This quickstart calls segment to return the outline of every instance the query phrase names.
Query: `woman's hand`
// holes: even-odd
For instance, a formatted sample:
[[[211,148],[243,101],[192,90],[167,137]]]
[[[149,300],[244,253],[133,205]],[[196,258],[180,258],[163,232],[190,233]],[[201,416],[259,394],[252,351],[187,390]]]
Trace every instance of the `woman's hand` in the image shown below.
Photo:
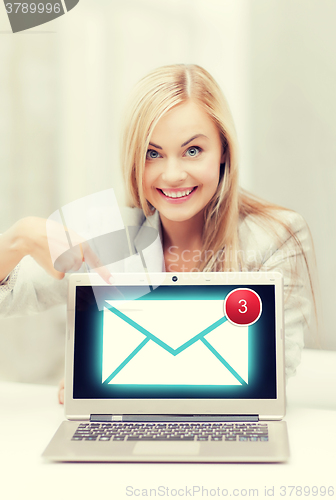
[[[46,221],[35,217],[27,217],[16,222],[13,226],[0,236],[0,281],[4,280],[17,265],[25,255],[33,254],[45,269],[57,279],[62,279],[65,273],[56,272],[53,266],[50,255],[46,234]]]
[[[64,404],[64,379],[62,379],[59,384],[58,398],[59,404]]]
[[[21,245],[24,250],[24,255],[29,255],[51,276],[59,280],[63,278],[67,269],[60,270],[56,270],[51,257],[50,246],[53,246],[60,254],[66,251],[68,248],[63,240],[61,236],[62,234],[61,226],[57,223],[53,223],[53,232],[47,235],[46,220],[38,217],[27,217],[18,221],[14,227],[16,226],[17,231]]]
[[[67,230],[67,237],[63,226],[55,222],[48,220],[48,227],[46,220],[38,217],[27,217],[20,220],[5,233],[1,236],[0,245],[0,260],[1,264],[0,273],[0,280],[5,278],[9,274],[25,255],[30,255],[49,275],[58,280],[63,279],[66,273],[79,271],[84,261],[102,277],[105,282],[110,283],[112,279],[111,273],[101,263],[86,241],[73,231]],[[69,239],[72,246],[69,248]]]

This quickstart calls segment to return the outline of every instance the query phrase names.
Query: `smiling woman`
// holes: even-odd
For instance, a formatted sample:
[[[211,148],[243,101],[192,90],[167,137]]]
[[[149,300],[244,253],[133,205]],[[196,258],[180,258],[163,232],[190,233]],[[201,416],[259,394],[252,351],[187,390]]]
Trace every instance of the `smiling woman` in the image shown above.
[[[258,228],[273,232],[273,240],[267,243],[277,243],[276,248],[282,248],[281,234],[289,237],[292,245],[303,259],[309,282],[310,278],[307,260],[307,254],[312,242],[303,242],[291,220],[306,230],[309,240],[309,231],[301,217],[291,211],[256,198],[240,189],[238,183],[238,152],[236,132],[229,107],[218,85],[207,71],[197,65],[173,65],[157,69],[141,80],[135,89],[126,120],[122,152],[122,163],[132,205],[142,209],[147,217],[158,211],[161,223],[166,267],[169,271],[169,250],[173,245],[176,253],[182,254],[187,250],[197,250],[202,257],[192,268],[196,270],[215,271],[251,269],[247,252],[258,252],[260,256],[264,251],[261,244],[255,248],[247,247],[242,240],[242,230],[248,224],[256,224]],[[188,270],[182,259],[179,268],[175,266],[173,270]],[[260,262],[253,262],[258,270],[266,257],[264,253]],[[307,243],[306,251],[302,247]]]
[[[149,147],[156,148],[147,150],[143,187],[146,200],[159,212],[164,235],[164,252],[166,263],[166,268],[171,269],[170,253],[171,246],[176,246],[182,253],[191,248],[195,249],[202,247],[202,238],[204,219],[204,210],[216,193],[220,178],[221,165],[224,165],[225,154],[218,129],[205,111],[194,101],[190,99],[186,102],[178,105],[166,113],[159,121],[154,130],[149,143]],[[184,236],[183,241],[177,236],[182,227]],[[181,268],[175,270],[185,270],[186,262],[181,262]]]
[[[162,247],[147,266],[148,270],[158,272],[163,270],[175,272],[196,271],[280,271],[284,277],[285,303],[286,375],[293,375],[300,359],[300,353],[303,346],[304,330],[308,323],[311,306],[315,303],[308,257],[313,248],[309,230],[303,218],[294,212],[256,198],[240,189],[238,183],[238,152],[235,128],[227,102],[215,81],[203,68],[193,65],[174,65],[157,69],[141,80],[135,89],[127,114],[123,139],[121,162],[133,210],[127,209],[132,221],[123,224],[132,228],[133,247],[149,225],[160,232]],[[88,263],[98,260],[85,245],[72,255],[67,268],[55,271],[51,260],[45,221],[31,217],[19,221],[0,237],[0,295],[2,314],[15,314],[27,311],[39,311],[66,300],[66,285],[56,282],[52,278],[61,280],[66,272],[73,272],[81,268],[84,259]],[[102,276],[107,282],[114,271],[113,265]],[[41,267],[51,275],[50,279],[41,272]]]
[[[161,221],[166,228],[168,221],[190,221],[193,225],[195,217],[202,218],[203,211],[216,192],[220,177],[220,164],[224,162],[224,155],[219,132],[209,116],[194,101],[190,100],[175,107],[162,117],[154,129],[149,146],[156,149],[149,149],[146,158],[146,166],[144,176],[144,193],[148,202],[160,212]]]
[[[161,230],[165,270],[170,271],[280,271],[284,278],[285,296],[286,350],[286,375],[293,374],[300,358],[300,351],[303,346],[303,330],[307,326],[312,306],[316,310],[312,281],[312,267],[314,263],[313,247],[309,229],[301,216],[292,211],[257,198],[238,187],[238,152],[236,132],[229,107],[218,85],[207,71],[197,65],[173,65],[156,69],[140,81],[134,90],[125,123],[121,160],[132,206],[141,209],[149,221]]]
[[[142,208],[146,216],[153,214],[156,209],[160,214],[163,236],[163,243],[166,266],[169,270],[169,250],[173,245],[181,252],[188,250],[219,251],[226,247],[231,249],[231,253],[227,252],[226,269],[238,267],[229,261],[236,258],[238,248],[237,235],[233,235],[230,227],[237,227],[238,215],[236,208],[238,184],[236,134],[229,107],[220,89],[210,75],[198,66],[173,65],[157,69],[140,81],[134,92],[126,123],[122,154],[122,161],[127,185],[131,194],[133,205]],[[210,269],[204,261],[196,266],[197,270]],[[185,262],[181,262],[180,270],[192,270],[186,267]]]

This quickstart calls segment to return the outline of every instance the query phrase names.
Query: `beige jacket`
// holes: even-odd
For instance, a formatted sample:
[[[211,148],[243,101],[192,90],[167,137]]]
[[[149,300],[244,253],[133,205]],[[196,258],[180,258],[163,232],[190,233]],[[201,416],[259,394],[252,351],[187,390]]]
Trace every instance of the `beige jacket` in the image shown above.
[[[286,377],[294,374],[299,363],[304,342],[304,331],[310,319],[311,307],[309,276],[303,255],[299,247],[281,224],[277,224],[271,231],[255,218],[249,216],[240,221],[239,232],[240,248],[244,271],[280,271],[284,278],[285,300],[285,353]],[[4,316],[13,315],[31,314],[45,310],[57,304],[66,303],[67,278],[61,281],[56,281],[44,272],[33,259],[27,256],[0,286],[0,314]],[[122,210],[122,215],[125,226],[132,226],[138,228],[132,242],[135,253],[140,247],[146,227],[152,227],[160,233],[160,222],[158,212],[146,219],[141,210],[127,208]],[[283,211],[281,215],[284,221],[288,224],[299,240],[305,253],[309,256],[312,250],[312,244],[309,230],[303,218],[295,212]],[[151,272],[160,272],[164,270],[164,265],[162,251],[159,245],[154,245],[149,259]],[[120,263],[116,266],[111,266],[110,271],[130,271],[130,267],[120,267]]]

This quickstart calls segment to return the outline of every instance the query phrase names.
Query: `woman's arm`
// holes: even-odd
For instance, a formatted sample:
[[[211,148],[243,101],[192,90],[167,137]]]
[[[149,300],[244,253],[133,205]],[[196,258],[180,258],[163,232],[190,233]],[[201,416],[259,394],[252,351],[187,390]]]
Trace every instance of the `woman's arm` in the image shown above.
[[[4,281],[6,278],[14,269],[25,255],[24,249],[20,243],[18,233],[13,225],[8,231],[7,230],[4,234],[0,235],[0,283]]]
[[[298,214],[292,213],[288,222],[291,230],[295,235],[295,237],[288,234],[284,235],[283,241],[267,259],[263,264],[260,271],[278,271],[283,275],[284,281],[284,309],[285,331],[285,364],[287,377],[294,375],[301,360],[301,352],[304,346],[304,340],[305,332],[310,326],[313,307],[313,300],[311,286],[313,270],[311,266],[313,260],[312,258],[313,247],[309,229],[303,218]]]
[[[5,315],[18,315],[34,313],[47,309],[57,304],[65,302],[67,286],[66,280],[62,280],[67,272],[75,272],[81,269],[84,257],[88,265],[99,274],[106,282],[110,282],[111,274],[106,267],[102,266],[98,258],[88,244],[74,232],[69,232],[73,245],[70,249],[65,238],[60,236],[64,234],[64,229],[56,223],[49,224],[47,232],[46,220],[35,217],[27,217],[19,221],[7,231],[0,236],[0,276],[2,283],[0,281],[0,314]],[[58,262],[58,270],[55,269],[50,253],[50,245],[59,257]]]
[[[249,217],[242,223],[240,234],[243,246],[247,249],[247,259],[251,256],[255,257],[246,263],[249,271],[280,272],[284,280],[284,308],[285,330],[285,365],[287,378],[295,374],[298,365],[301,359],[301,351],[304,345],[304,333],[309,326],[311,315],[313,298],[311,290],[311,275],[314,271],[313,266],[313,247],[309,229],[303,218],[297,213],[283,210],[275,215],[287,225],[295,236],[291,235],[285,227],[279,222],[267,222],[268,230],[264,221]]]
[[[30,255],[46,272],[56,279],[63,279],[64,273],[57,271],[54,267],[50,255],[46,227],[46,220],[35,217],[28,217],[18,221],[8,230],[4,234],[0,235],[0,283],[6,278],[26,255]]]
[[[35,313],[46,309],[65,301],[66,295],[66,284],[59,281],[64,277],[64,273],[55,270],[51,260],[46,230],[46,220],[34,217],[28,217],[18,221],[0,237],[0,314],[5,316],[10,315],[18,315]]]

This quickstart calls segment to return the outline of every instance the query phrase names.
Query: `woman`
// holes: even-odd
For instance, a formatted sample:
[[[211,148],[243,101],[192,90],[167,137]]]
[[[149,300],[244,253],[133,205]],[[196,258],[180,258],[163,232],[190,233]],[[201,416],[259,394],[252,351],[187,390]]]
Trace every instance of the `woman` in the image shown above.
[[[286,376],[293,375],[298,364],[303,343],[303,329],[309,317],[310,301],[304,296],[311,287],[311,277],[306,258],[312,246],[309,230],[302,217],[294,212],[256,199],[238,188],[238,166],[236,133],[229,108],[217,84],[205,70],[195,65],[174,65],[157,69],[140,81],[135,90],[126,121],[122,150],[122,164],[131,204],[134,208],[128,214],[133,224],[149,224],[160,230],[163,253],[162,267],[169,271],[236,271],[277,270],[283,274],[285,287]],[[0,242],[0,279],[5,278],[0,291],[3,297],[2,310],[8,313],[14,312],[20,308],[37,310],[65,300],[66,287],[63,282],[53,282],[51,278],[62,279],[66,271],[80,269],[83,257],[79,251],[61,272],[54,269],[50,257],[44,220],[28,218],[20,221],[2,236]],[[42,274],[38,277],[30,278],[29,273],[36,274],[36,266],[25,272],[28,262],[19,270],[15,267],[25,255],[30,255],[52,278]],[[86,249],[85,260],[94,261],[90,249]],[[108,281],[109,273],[105,271],[104,278]]]

